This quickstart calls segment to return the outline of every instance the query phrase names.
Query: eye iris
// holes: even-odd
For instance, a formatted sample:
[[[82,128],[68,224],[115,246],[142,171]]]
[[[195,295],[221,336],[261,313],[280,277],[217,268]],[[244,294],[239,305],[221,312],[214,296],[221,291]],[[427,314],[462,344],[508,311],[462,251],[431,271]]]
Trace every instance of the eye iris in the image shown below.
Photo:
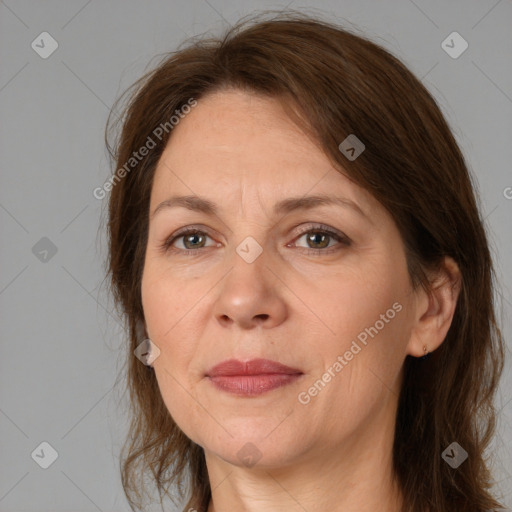
[[[319,232],[312,232],[307,238],[308,242],[308,246],[310,241],[314,244],[319,244],[320,242],[320,248],[326,247],[328,244],[329,235],[326,235]],[[323,241],[319,242],[316,237],[319,237],[323,239]],[[317,247],[319,246],[315,247],[313,248],[319,248]]]
[[[204,245],[204,236],[198,233],[193,233],[184,236],[184,243],[185,247],[190,248],[188,245],[189,242],[192,242],[192,248],[201,247]],[[197,239],[203,239],[203,244],[199,245],[200,244],[193,243],[195,239],[197,242]]]

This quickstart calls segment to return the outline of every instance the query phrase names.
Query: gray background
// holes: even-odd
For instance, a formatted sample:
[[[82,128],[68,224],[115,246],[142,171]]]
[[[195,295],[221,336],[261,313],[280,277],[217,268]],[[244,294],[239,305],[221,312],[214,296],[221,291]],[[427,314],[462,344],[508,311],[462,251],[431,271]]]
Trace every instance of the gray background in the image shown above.
[[[0,264],[1,352],[0,367],[0,511],[129,511],[120,483],[118,454],[127,428],[121,382],[115,383],[124,360],[122,332],[104,287],[105,238],[98,225],[107,202],[94,199],[92,189],[102,185],[110,172],[103,143],[104,124],[115,97],[144,72],[153,56],[174,49],[184,38],[208,31],[216,33],[252,11],[286,6],[302,10],[307,4],[292,2],[200,0],[180,1],[9,1],[0,3],[0,159],[1,170],[0,205],[1,242]],[[512,4],[510,0],[407,1],[328,0],[308,5],[340,22],[346,19],[401,58],[437,98],[476,176],[502,287],[498,297],[504,334],[510,351],[511,269],[512,238],[509,225],[512,211],[512,117]],[[512,508],[512,380],[509,361],[497,399],[500,415],[493,462],[498,487]],[[455,60],[442,49],[441,42],[453,31],[458,31],[470,46]],[[45,440],[58,452],[58,457],[48,469],[42,469],[30,455]],[[44,60],[30,46],[46,30],[60,45],[51,56]]]

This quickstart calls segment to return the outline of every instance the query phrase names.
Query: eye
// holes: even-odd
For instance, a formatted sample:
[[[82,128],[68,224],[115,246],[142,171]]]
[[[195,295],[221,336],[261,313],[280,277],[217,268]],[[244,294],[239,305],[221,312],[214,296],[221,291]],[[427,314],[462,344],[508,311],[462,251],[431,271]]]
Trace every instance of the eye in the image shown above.
[[[173,250],[187,254],[197,251],[197,249],[208,247],[206,244],[206,239],[210,238],[204,231],[191,227],[192,228],[187,228],[165,240],[161,247],[161,249],[165,252]],[[180,242],[183,247],[175,247],[175,242]],[[212,244],[209,246],[213,246],[217,244]]]
[[[351,240],[344,234],[326,226],[322,225],[315,225],[313,226],[308,226],[307,230],[303,230],[295,240],[295,242],[287,245],[287,247],[294,247],[298,240],[305,238],[307,247],[296,246],[302,249],[301,251],[307,254],[316,255],[329,254],[338,250],[351,244]],[[185,255],[200,254],[199,250],[222,245],[215,242],[209,245],[206,245],[207,238],[212,238],[203,230],[193,227],[188,227],[166,239],[159,248],[165,253],[170,252],[177,252]]]
[[[308,227],[307,231],[303,231],[301,235],[295,240],[305,239],[307,245],[306,249],[311,249],[306,253],[316,255],[330,253],[334,252],[340,249],[339,245],[344,246],[349,246],[351,242],[343,233],[333,230],[327,226],[319,225],[321,226]],[[338,242],[337,244],[332,244],[333,241]],[[334,246],[334,250],[330,248]],[[324,249],[329,248],[329,251]]]

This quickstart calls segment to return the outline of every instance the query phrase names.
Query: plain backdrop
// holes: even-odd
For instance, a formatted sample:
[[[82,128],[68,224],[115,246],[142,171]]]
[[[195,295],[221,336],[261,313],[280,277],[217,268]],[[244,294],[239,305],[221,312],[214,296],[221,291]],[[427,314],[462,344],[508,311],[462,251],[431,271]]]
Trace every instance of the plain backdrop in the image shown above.
[[[0,279],[1,342],[0,377],[0,511],[128,511],[119,476],[119,450],[128,425],[122,399],[123,380],[116,383],[124,361],[124,336],[104,286],[105,237],[99,222],[107,200],[96,200],[92,193],[110,174],[103,138],[108,111],[118,95],[144,72],[154,55],[174,50],[186,38],[204,33],[219,34],[249,12],[288,6],[359,27],[370,38],[393,52],[418,76],[437,99],[460,144],[478,184],[501,287],[497,297],[509,355],[511,327],[512,239],[510,228],[512,209],[512,2],[508,0],[392,0],[324,0],[310,3],[224,0],[132,1],[110,0],[35,1],[9,0],[0,3],[0,224],[1,228]],[[498,490],[512,508],[512,377],[508,361],[497,399],[500,420],[492,458]],[[441,43],[455,30],[469,45],[457,59],[445,52]],[[46,470],[40,466],[53,462]]]

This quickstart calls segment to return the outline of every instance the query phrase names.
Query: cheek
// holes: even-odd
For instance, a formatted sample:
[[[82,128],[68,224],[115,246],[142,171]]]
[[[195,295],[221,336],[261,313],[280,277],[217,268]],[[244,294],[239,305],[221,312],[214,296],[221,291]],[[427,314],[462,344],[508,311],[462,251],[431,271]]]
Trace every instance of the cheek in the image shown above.
[[[164,337],[172,329],[175,322],[175,312],[177,307],[176,286],[170,286],[164,272],[158,269],[156,265],[146,265],[143,276],[141,286],[141,294],[143,310],[149,336],[155,341]]]
[[[373,422],[377,417],[381,421],[394,410],[400,393],[401,371],[405,354],[407,323],[405,307],[383,326],[370,313],[365,328],[355,325],[351,326],[352,336],[347,332],[347,336],[325,348],[323,373],[317,371],[301,390],[307,394],[301,397],[309,403],[304,406],[305,422],[311,421],[322,433],[320,438],[329,440],[336,439],[341,440],[361,430],[364,425]],[[377,307],[373,310],[380,313],[381,308]]]
[[[160,272],[155,279],[149,270],[142,279],[142,302],[148,337],[160,348],[160,355],[154,364],[155,370],[159,369],[162,375],[164,370],[184,384],[187,377],[187,369],[193,359],[196,350],[193,316],[190,316],[191,304],[194,304],[194,297],[192,297],[190,288],[181,288],[178,293],[176,280],[171,281]],[[169,382],[165,386],[171,386],[173,382]]]
[[[183,293],[177,294],[174,282],[172,285],[160,275],[157,279],[150,279],[149,271],[142,283],[142,300],[148,335],[151,339],[160,349],[160,356],[154,361],[153,365],[161,396],[168,411],[176,424],[195,442],[201,441],[194,434],[201,426],[195,426],[199,418],[204,417],[204,412],[198,408],[197,401],[193,399],[195,385],[189,370],[194,360],[197,348],[194,342],[193,324],[187,323],[188,318],[186,314],[190,307],[184,308],[188,301]]]
[[[346,413],[349,411],[356,416],[364,415],[389,393],[398,393],[400,371],[405,357],[407,343],[410,332],[409,302],[410,290],[407,269],[389,265],[388,267],[381,264],[376,271],[369,268],[363,273],[346,274],[344,278],[328,284],[326,296],[330,299],[323,310],[325,314],[325,323],[329,325],[331,332],[316,349],[322,351],[323,369],[315,372],[308,384],[313,384],[323,377],[321,371],[337,375],[334,377],[324,374],[329,382],[324,388],[319,384],[323,398],[319,400],[327,407],[334,402],[341,406]]]
[[[154,341],[172,339],[183,323],[189,321],[187,315],[200,298],[199,292],[196,287],[181,283],[179,278],[160,264],[153,263],[146,266],[142,280],[141,289],[142,304],[149,335]]]
[[[379,338],[386,337],[394,338],[399,330],[395,329],[404,315],[405,306],[404,301],[409,292],[407,274],[400,268],[387,268],[381,263],[377,266],[368,266],[355,272],[346,272],[341,276],[325,281],[322,291],[323,297],[318,297],[319,301],[314,303],[319,305],[324,320],[331,332],[330,339],[339,340],[341,347],[355,339],[360,335],[360,340],[364,343],[365,339],[370,340],[378,333]]]
[[[185,434],[187,437],[197,444],[202,446],[205,444],[201,435],[204,430],[205,418],[205,409],[200,405],[200,401],[195,397],[190,385],[186,380],[186,376],[179,374],[174,369],[169,367],[168,362],[161,357],[154,364],[154,368],[157,381],[161,396],[166,408],[174,422]]]

